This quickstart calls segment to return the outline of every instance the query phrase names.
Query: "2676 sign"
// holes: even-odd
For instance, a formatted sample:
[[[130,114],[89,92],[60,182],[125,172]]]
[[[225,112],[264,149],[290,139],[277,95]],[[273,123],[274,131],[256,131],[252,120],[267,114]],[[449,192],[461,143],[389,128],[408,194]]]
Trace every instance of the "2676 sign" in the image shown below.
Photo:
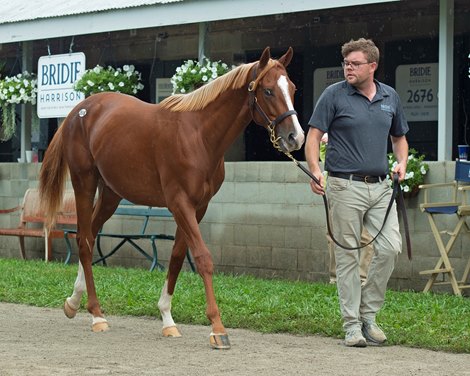
[[[438,117],[438,100],[437,96],[438,80],[438,63],[401,65],[396,68],[396,90],[400,96],[406,117],[408,121],[437,121]]]
[[[409,103],[423,103],[427,102],[429,103],[433,102],[434,98],[433,89],[419,89],[413,90],[409,89],[408,91],[407,89],[408,98],[406,102]]]

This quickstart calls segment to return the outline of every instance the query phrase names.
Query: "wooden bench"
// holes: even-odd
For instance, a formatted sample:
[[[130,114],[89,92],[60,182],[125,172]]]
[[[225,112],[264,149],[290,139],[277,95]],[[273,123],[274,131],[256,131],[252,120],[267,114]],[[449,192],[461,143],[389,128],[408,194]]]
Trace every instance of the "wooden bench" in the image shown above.
[[[156,243],[156,239],[170,240],[174,241],[174,236],[162,233],[148,232],[148,225],[151,218],[172,218],[172,213],[165,208],[158,208],[136,205],[128,201],[123,199],[113,215],[121,216],[126,218],[133,217],[143,218],[143,222],[139,232],[135,232],[115,233],[107,232],[104,227],[98,234],[95,242],[98,250],[99,258],[92,263],[94,264],[101,263],[106,266],[106,260],[122,248],[126,243],[132,245],[130,246],[151,261],[150,271],[154,270],[157,265],[160,270],[164,269],[163,265],[158,262],[158,249]],[[67,246],[67,254],[66,263],[69,262],[72,252],[72,248],[69,236],[76,236],[76,229],[66,230],[65,229],[64,234]],[[104,238],[121,239],[108,253],[103,252],[101,243]],[[152,249],[152,254],[150,254],[141,247],[136,241],[140,239],[149,239]],[[187,252],[187,259],[192,271],[196,270],[190,257],[189,252]]]
[[[19,238],[21,257],[26,260],[25,237],[43,237],[45,240],[45,260],[51,261],[52,257],[52,240],[55,238],[63,238],[64,232],[60,227],[65,226],[69,227],[72,226],[76,227],[77,221],[73,191],[66,191],[60,211],[57,216],[56,225],[47,236],[44,229],[45,214],[40,211],[39,192],[36,188],[31,188],[26,191],[23,199],[23,203],[16,207],[8,209],[0,209],[0,214],[6,214],[10,215],[16,212],[20,213],[19,226],[12,228],[0,228],[0,235],[11,236],[16,236]]]
[[[69,263],[72,252],[71,238],[76,238],[76,231],[77,219],[74,193],[71,189],[65,192],[61,209],[57,216],[55,226],[46,237],[44,227],[45,215],[40,211],[39,198],[39,192],[35,187],[26,191],[22,205],[8,209],[0,209],[0,214],[11,214],[20,211],[20,219],[18,227],[12,228],[0,228],[0,235],[15,236],[19,237],[21,257],[26,260],[25,237],[43,237],[45,241],[45,260],[52,261],[52,239],[59,238],[65,238],[67,254],[65,264]],[[152,262],[149,270],[153,270],[157,266],[163,270],[163,266],[158,261],[158,252],[156,244],[156,239],[174,240],[174,236],[160,233],[151,233],[147,231],[150,218],[171,218],[173,214],[164,208],[155,208],[135,205],[126,200],[122,200],[114,215],[143,218],[143,223],[139,232],[121,234],[101,231],[97,237],[96,242],[99,258],[93,264],[101,263],[106,266],[106,259],[114,255],[126,242]],[[102,238],[122,239],[112,250],[104,254],[101,243]],[[152,250],[151,256],[135,241],[140,239],[147,239],[151,242]],[[192,270],[196,270],[188,252],[187,259]]]

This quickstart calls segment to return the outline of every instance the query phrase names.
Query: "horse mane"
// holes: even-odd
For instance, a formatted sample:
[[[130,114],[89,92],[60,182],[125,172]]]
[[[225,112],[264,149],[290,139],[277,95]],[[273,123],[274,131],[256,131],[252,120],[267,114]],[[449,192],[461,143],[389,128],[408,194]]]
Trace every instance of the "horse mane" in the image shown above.
[[[242,87],[247,83],[250,70],[256,62],[241,65],[220,77],[196,90],[187,94],[175,94],[163,100],[160,104],[165,108],[174,112],[191,111],[201,110],[216,99],[221,93],[229,89],[237,89]]]

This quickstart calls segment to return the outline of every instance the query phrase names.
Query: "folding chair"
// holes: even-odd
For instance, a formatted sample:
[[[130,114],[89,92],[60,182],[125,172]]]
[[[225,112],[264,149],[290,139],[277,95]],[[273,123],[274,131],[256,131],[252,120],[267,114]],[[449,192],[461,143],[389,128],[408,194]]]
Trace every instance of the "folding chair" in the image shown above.
[[[420,275],[429,275],[429,279],[423,291],[427,292],[435,285],[450,284],[455,295],[461,295],[463,289],[470,288],[470,284],[467,284],[467,280],[470,270],[470,257],[460,281],[457,281],[454,271],[449,258],[449,253],[451,252],[455,242],[462,230],[470,231],[466,218],[470,213],[470,206],[467,202],[467,191],[470,191],[470,162],[456,161],[455,174],[455,181],[447,183],[429,184],[419,186],[424,192],[423,202],[420,206],[421,211],[427,215],[440,255],[440,257],[434,269],[421,271]],[[457,223],[454,228],[441,231],[439,230],[435,220],[437,215],[456,215],[457,219]],[[451,195],[453,201],[445,202],[430,202],[428,192],[436,188],[445,188]],[[444,234],[450,236],[445,245],[442,236]],[[436,282],[437,277],[442,274],[442,282]]]

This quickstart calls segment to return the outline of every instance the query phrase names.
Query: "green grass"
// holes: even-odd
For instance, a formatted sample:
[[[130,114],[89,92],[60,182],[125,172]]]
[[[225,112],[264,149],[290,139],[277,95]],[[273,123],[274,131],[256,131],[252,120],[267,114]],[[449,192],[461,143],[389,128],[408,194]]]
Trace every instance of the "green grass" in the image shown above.
[[[267,333],[290,333],[300,335],[318,334],[338,338],[343,336],[336,289],[334,285],[296,281],[266,280],[248,276],[235,276],[218,274],[213,277],[216,294],[223,321],[227,328],[244,328]],[[446,294],[430,294],[388,291],[384,307],[380,312],[377,320],[389,337],[388,344],[464,353],[470,353],[470,299]],[[46,307],[62,307],[65,298],[71,294],[78,266],[0,258],[0,301]],[[96,266],[94,270],[97,291],[102,307],[108,315],[159,316],[157,303],[166,274],[162,272],[151,272],[141,269],[107,268]],[[173,301],[173,317],[177,323],[209,325],[205,314],[205,297],[202,281],[197,273],[182,272],[179,278]],[[85,303],[83,298],[82,309]]]

